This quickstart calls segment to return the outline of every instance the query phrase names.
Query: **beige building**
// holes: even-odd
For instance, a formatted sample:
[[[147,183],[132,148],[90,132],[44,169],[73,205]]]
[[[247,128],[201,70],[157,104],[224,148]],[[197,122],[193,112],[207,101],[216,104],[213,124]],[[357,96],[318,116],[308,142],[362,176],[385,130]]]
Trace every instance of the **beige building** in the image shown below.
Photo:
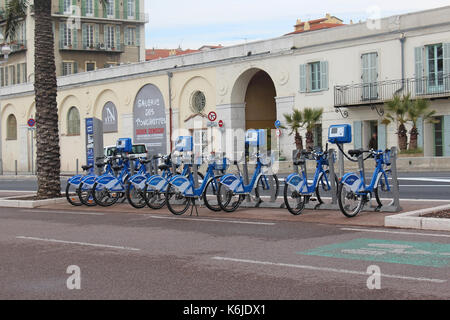
[[[213,137],[213,151],[227,151],[235,143],[242,145],[245,130],[251,128],[274,128],[275,119],[284,120],[283,114],[292,112],[293,108],[322,107],[324,111],[321,124],[315,129],[316,145],[325,145],[330,124],[348,123],[352,125],[353,140],[346,148],[367,148],[372,132],[378,132],[378,148],[397,146],[396,124],[382,125],[383,105],[396,93],[403,94],[410,93],[412,97],[428,99],[439,123],[433,124],[419,121],[419,145],[424,151],[423,164],[449,167],[450,150],[450,7],[435,9],[333,28],[288,35],[276,38],[179,56],[76,74],[58,78],[58,98],[62,172],[74,172],[77,158],[81,166],[85,160],[85,119],[95,117],[104,121],[104,145],[114,144],[118,137],[132,137],[134,141],[147,143],[150,151],[170,148],[170,138],[182,133],[202,132],[198,137]],[[4,171],[13,171],[15,159],[21,171],[29,171],[31,167],[31,138],[26,122],[34,113],[34,98],[33,85],[28,83],[0,88],[1,126],[1,153]],[[289,158],[295,146],[293,137],[284,130],[278,142],[283,156]],[[214,110],[225,129],[209,128],[205,115]],[[413,164],[419,161],[415,158],[408,162]]]
[[[91,71],[117,65],[145,61],[145,25],[148,21],[148,15],[144,13],[144,0],[109,0],[107,5],[104,9],[99,0],[52,0],[52,9],[53,25],[55,44],[55,59],[57,76],[69,75],[80,72]],[[32,0],[26,16],[21,23],[13,39],[7,39],[12,50],[7,62],[0,66],[0,86],[6,86],[34,81],[34,17]],[[0,32],[4,35],[5,6],[8,0],[0,0]]]

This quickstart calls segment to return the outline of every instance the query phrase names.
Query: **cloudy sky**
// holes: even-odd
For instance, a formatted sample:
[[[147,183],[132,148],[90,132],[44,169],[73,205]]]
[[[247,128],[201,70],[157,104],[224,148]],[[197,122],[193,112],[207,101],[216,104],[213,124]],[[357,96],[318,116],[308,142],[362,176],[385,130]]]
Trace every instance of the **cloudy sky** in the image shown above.
[[[229,45],[277,37],[292,31],[294,23],[299,17],[302,21],[324,17],[326,13],[337,16],[349,24],[351,18],[354,22],[363,21],[378,16],[384,17],[404,13],[423,10],[450,5],[450,0],[376,0],[372,1],[358,0],[324,0],[318,1],[302,0],[162,0],[145,0],[145,9],[149,16],[149,22],[146,26],[146,48],[174,48],[178,47],[196,49],[205,44],[216,44]]]

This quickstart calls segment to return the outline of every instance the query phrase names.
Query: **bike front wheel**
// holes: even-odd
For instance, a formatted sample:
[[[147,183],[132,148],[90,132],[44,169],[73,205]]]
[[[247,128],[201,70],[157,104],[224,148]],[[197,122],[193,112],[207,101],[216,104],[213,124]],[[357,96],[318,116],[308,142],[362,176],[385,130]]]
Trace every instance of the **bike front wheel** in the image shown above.
[[[81,182],[77,191],[78,192],[78,196],[82,204],[83,204],[90,207],[95,206],[97,205],[93,197],[92,191],[93,193],[93,188],[89,186],[84,185],[83,182]]]
[[[323,203],[322,197],[332,197],[331,190],[331,181],[329,173],[329,170],[326,170],[325,175],[326,173],[326,179],[324,175],[322,175],[318,182],[315,192],[316,192],[316,196],[319,203]],[[339,181],[336,175],[335,174],[334,180],[335,178],[336,194],[338,194],[339,185]]]
[[[188,209],[191,203],[191,198],[189,198],[185,197],[182,193],[176,190],[176,188],[171,185],[170,184],[167,188],[166,195],[166,203],[168,208],[172,214],[177,215],[181,215],[185,213]]]
[[[70,183],[67,183],[66,189],[65,192],[66,198],[69,203],[74,206],[80,206],[83,204],[80,199],[78,195],[78,191],[79,185],[78,187]]]
[[[291,186],[289,184],[285,184],[284,189],[284,202],[289,212],[294,215],[299,215],[302,213],[305,206],[306,200],[305,196],[302,195],[296,190]]]
[[[95,202],[99,205],[105,207],[111,206],[117,202],[121,196],[121,193],[113,191],[111,191],[107,188],[103,186],[100,186],[97,182],[93,184],[92,193]]]
[[[338,190],[338,203],[341,211],[345,216],[350,218],[355,216],[362,210],[364,203],[362,196],[355,193],[346,185],[341,183]]]
[[[386,207],[394,204],[394,198],[395,200],[393,186],[388,183],[390,182],[386,182],[385,177],[382,175],[379,181],[377,186],[374,190],[374,193],[377,204],[377,208],[378,210],[382,208],[382,207]],[[386,171],[386,175],[387,179],[390,179],[391,177],[390,171]]]
[[[145,202],[150,208],[156,210],[160,209],[166,205],[166,195],[164,192],[160,192],[156,190],[149,188],[147,184],[144,189]]]
[[[221,176],[216,176],[208,181],[205,187],[205,189],[203,193],[203,200],[205,204],[206,207],[211,210],[216,212],[221,211],[221,208],[218,202],[218,198],[217,198],[220,181]]]
[[[240,194],[236,194],[231,190],[222,184],[219,183],[217,194],[217,200],[220,207],[220,208],[226,212],[234,212],[240,205],[244,198],[244,196]]]
[[[272,175],[261,175],[258,180],[255,186],[255,194],[256,200],[257,198],[260,203],[262,201],[261,198],[264,194],[265,193],[269,193],[265,196],[269,196],[272,197],[272,194],[276,200],[277,196],[278,198],[279,188],[279,181],[276,175],[274,174]],[[271,189],[270,182],[272,178],[274,183],[273,186],[273,190]]]
[[[126,197],[129,203],[135,208],[140,209],[146,206],[144,191],[139,188],[135,188],[137,187],[131,183],[128,183],[126,190]]]

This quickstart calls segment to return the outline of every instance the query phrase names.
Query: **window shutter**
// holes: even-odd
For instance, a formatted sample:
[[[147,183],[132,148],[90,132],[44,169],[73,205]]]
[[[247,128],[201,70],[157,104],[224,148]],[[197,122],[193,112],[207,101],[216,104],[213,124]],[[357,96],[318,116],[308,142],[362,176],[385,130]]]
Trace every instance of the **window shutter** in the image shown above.
[[[95,25],[94,26],[94,33],[95,33],[94,37],[95,45],[98,45],[100,40],[99,39],[99,25],[97,24]]]
[[[82,24],[82,45],[83,49],[86,49],[87,47],[87,39],[88,37],[87,26],[86,24]]]
[[[20,71],[21,69],[21,65],[19,64],[17,64],[16,72],[17,74],[16,79],[17,77],[17,84],[20,84],[21,82],[21,75]]]
[[[82,16],[86,16],[86,0],[81,0],[81,14]],[[94,1],[96,0],[92,0]]]
[[[423,134],[424,130],[423,123],[424,123],[423,118],[420,117],[417,121],[418,139],[418,143],[417,141],[418,148],[422,148],[423,150],[424,142],[424,138]]]
[[[377,135],[378,149],[381,150],[385,150],[387,146],[387,127],[385,124],[379,123],[378,126]]]
[[[105,48],[108,48],[108,27],[107,25],[103,25],[104,40],[104,44]]]
[[[323,61],[321,62],[320,63],[320,67],[321,85],[321,90],[328,90],[329,86],[328,81],[329,83],[328,68],[328,61]]]
[[[76,73],[78,73],[78,64],[79,63],[75,62],[73,64],[73,71],[74,75]]]
[[[116,35],[115,33],[116,40],[115,38],[116,42],[116,50],[120,50],[121,48],[120,49],[121,43],[121,34],[120,27],[118,24],[116,27]]]
[[[120,7],[119,3],[119,0],[115,0],[115,15],[117,19],[120,19],[120,13],[119,9]]]
[[[63,13],[64,9],[64,7],[63,0],[59,0],[59,13]]]
[[[66,65],[63,61],[61,65],[61,71],[62,69],[61,73],[64,77],[66,74],[67,76]]]
[[[424,93],[424,84],[425,82],[423,78],[424,76],[424,61],[423,57],[424,47],[416,47],[415,50],[415,68],[416,94],[420,95]]]
[[[99,1],[95,0],[93,0],[94,4],[94,13],[95,17],[99,17]]]
[[[78,31],[75,27],[72,31],[72,42],[73,48],[77,49],[78,47]]]
[[[128,17],[128,0],[123,0],[123,19],[127,19]]]
[[[125,27],[124,30],[124,44],[125,46],[129,45],[129,33],[131,29],[127,27]]]
[[[135,44],[136,46],[140,46],[140,28],[141,28],[140,26],[136,26],[135,31],[136,31],[135,38]]]
[[[135,14],[136,20],[140,20],[140,0],[136,0],[135,5]]]
[[[362,148],[362,121],[355,121],[353,122],[354,134],[354,149],[358,149]]]
[[[444,79],[445,91],[448,92],[450,91],[450,43],[443,43],[443,67]]]
[[[300,92],[303,93],[307,92],[307,78],[306,80],[307,74],[307,65],[305,64],[301,65],[300,66]]]
[[[62,48],[64,45],[65,36],[64,31],[65,23],[61,22],[59,24],[60,37],[59,35],[60,44],[60,48]]]
[[[447,116],[443,116],[443,150],[444,156],[450,156],[450,115],[445,115]]]

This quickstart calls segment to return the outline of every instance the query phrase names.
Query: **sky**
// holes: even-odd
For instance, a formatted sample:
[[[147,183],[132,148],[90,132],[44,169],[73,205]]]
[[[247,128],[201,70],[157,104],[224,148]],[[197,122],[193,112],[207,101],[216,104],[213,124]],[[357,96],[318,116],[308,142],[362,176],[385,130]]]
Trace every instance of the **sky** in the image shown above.
[[[231,45],[278,37],[293,31],[293,27],[297,19],[306,20],[311,20],[324,17],[327,12],[341,19],[346,23],[362,21],[378,17],[383,17],[435,8],[450,5],[450,0],[377,0],[371,1],[359,0],[324,0],[318,1],[302,0],[171,0],[145,0],[145,10],[149,15],[149,22],[146,26],[146,48],[168,48],[197,49],[203,45]]]

